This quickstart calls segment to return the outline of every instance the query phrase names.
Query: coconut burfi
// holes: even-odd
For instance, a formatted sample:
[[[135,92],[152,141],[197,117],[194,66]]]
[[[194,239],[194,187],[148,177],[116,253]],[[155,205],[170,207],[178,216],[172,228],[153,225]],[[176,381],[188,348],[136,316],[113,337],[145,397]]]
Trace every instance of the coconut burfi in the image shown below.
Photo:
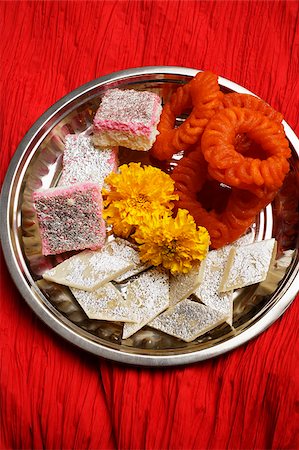
[[[106,233],[105,228],[105,224],[102,218],[102,199],[100,189],[98,185],[94,183],[81,183],[66,187],[61,187],[37,190],[33,194],[33,200],[38,222],[41,238],[43,255],[50,255],[57,254],[69,251],[87,249],[98,249],[102,247],[104,243]]]
[[[223,248],[209,252],[206,258],[201,265],[201,275],[202,281],[201,283],[194,293],[205,305],[221,313],[226,317],[226,321],[231,325],[232,324],[233,310],[233,289],[226,292],[220,293],[219,289],[225,269],[230,251],[232,247],[230,246],[225,246]]]
[[[157,128],[162,109],[160,97],[154,93],[146,91],[111,89],[106,92],[102,99],[101,104],[95,115],[93,125],[93,141],[96,146],[102,148],[107,148],[115,146],[123,146],[134,150],[147,151],[152,147],[158,133]]]
[[[65,139],[65,147],[63,155],[63,171],[58,185],[65,185],[65,186],[76,183],[89,182],[97,183],[101,188],[103,187],[105,178],[112,172],[116,172],[118,165],[118,148],[116,147],[103,150],[96,149],[93,144],[91,136],[71,134],[68,134]]]

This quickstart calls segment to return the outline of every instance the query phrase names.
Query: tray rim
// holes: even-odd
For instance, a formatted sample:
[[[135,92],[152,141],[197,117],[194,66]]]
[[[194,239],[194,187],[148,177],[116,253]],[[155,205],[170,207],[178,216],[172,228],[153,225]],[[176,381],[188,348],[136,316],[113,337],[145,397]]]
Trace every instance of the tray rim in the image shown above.
[[[290,305],[295,298],[298,292],[295,285],[299,285],[299,264],[296,272],[288,281],[289,285],[280,300],[255,323],[245,330],[228,340],[211,347],[192,352],[167,355],[147,355],[135,353],[127,353],[121,349],[117,350],[95,342],[77,334],[73,329],[66,325],[51,313],[50,309],[46,308],[39,289],[33,284],[30,289],[28,277],[22,272],[13,248],[11,232],[10,204],[14,186],[14,180],[20,166],[23,162],[22,158],[30,145],[36,140],[35,146],[37,146],[57,123],[62,120],[61,116],[55,123],[54,116],[59,113],[65,111],[65,115],[72,111],[66,107],[72,102],[88,92],[109,82],[132,78],[137,76],[158,74],[165,75],[175,75],[191,77],[201,70],[176,66],[145,66],[136,68],[126,69],[97,78],[75,89],[63,97],[49,108],[32,126],[21,141],[15,152],[9,166],[4,180],[1,194],[0,207],[1,216],[4,220],[0,232],[1,243],[5,260],[11,276],[20,293],[26,302],[42,321],[63,338],[86,351],[113,361],[134,365],[147,366],[170,366],[194,363],[218,356],[234,349],[256,337],[264,331],[278,319]],[[236,91],[256,95],[247,89],[219,75],[219,82],[223,86]],[[299,156],[299,140],[287,122],[282,121],[288,138]],[[43,128],[45,124],[51,122],[51,126]]]

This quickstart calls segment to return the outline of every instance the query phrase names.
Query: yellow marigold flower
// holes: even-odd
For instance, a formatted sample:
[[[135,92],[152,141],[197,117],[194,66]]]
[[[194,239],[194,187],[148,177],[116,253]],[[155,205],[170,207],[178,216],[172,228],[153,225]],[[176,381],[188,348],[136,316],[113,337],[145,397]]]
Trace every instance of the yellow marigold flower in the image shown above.
[[[140,257],[143,262],[148,262],[155,266],[161,265],[165,268],[170,270],[172,274],[187,273],[197,261],[203,260],[207,253],[210,242],[210,238],[207,230],[203,227],[196,227],[196,223],[187,210],[179,209],[175,219],[167,214],[162,214],[157,211],[153,212],[144,223],[140,224],[133,236],[135,240],[140,246]]]
[[[174,188],[174,182],[171,177],[159,169],[151,166],[141,167],[141,163],[131,163],[128,165],[122,165],[119,169],[121,173],[112,173],[106,177],[105,181],[109,186],[109,190],[103,189],[104,206],[105,206],[103,215],[108,224],[113,225],[113,232],[119,236],[127,237],[133,232],[136,226],[143,222],[148,213],[157,210],[161,212],[168,208],[170,211],[173,207],[172,201],[179,198],[173,194]]]

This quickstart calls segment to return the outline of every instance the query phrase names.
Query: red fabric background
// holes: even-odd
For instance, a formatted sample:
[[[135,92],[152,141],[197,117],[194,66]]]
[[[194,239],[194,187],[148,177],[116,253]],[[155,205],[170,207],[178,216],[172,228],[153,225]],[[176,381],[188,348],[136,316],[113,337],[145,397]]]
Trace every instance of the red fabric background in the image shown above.
[[[10,278],[2,257],[1,262],[1,365],[0,370],[1,394],[1,448],[30,449],[226,449],[294,449],[299,447],[298,424],[298,333],[299,303],[298,298],[279,320],[258,338],[230,353],[216,359],[184,367],[155,370],[123,366],[94,357],[66,343],[40,321],[24,302]],[[113,71],[147,65],[177,65],[211,70],[250,89],[281,111],[292,128],[299,134],[298,113],[298,71],[299,63],[298,2],[254,1],[125,1],[79,2],[25,1],[1,2],[0,44],[1,48],[1,153],[1,183],[15,149],[25,133],[39,116],[59,98],[85,82]]]

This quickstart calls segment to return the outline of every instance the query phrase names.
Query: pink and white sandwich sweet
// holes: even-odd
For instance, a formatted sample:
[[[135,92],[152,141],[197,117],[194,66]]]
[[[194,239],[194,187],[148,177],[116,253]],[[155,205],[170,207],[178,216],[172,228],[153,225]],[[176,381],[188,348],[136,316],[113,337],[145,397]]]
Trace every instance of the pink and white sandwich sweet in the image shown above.
[[[42,244],[42,251],[43,255],[48,255],[57,254],[69,251],[85,249],[89,248],[93,250],[100,249],[104,245],[106,233],[105,224],[102,218],[102,199],[100,187],[94,183],[81,183],[66,187],[61,187],[37,190],[33,194],[33,201],[37,216],[40,232]]]
[[[103,150],[96,149],[93,144],[91,136],[83,135],[70,134],[66,136],[65,147],[63,157],[63,169],[59,185],[67,186],[74,183],[91,182],[98,183],[102,187],[104,183],[104,179],[112,172],[116,172],[118,165],[118,148],[116,147]]]
[[[154,93],[145,91],[127,90],[113,89],[107,91],[103,97],[101,104],[95,115],[93,124],[94,126],[93,130],[94,132],[93,141],[95,145],[101,148],[107,148],[119,145],[135,150],[147,151],[151,148],[158,134],[157,127],[160,117],[162,109],[160,97]]]

